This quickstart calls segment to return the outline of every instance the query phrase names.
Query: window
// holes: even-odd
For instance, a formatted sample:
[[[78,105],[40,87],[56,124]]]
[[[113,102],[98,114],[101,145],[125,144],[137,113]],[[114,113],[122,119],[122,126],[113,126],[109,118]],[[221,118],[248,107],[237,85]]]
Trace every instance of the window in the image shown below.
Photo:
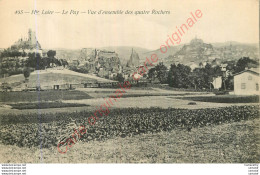
[[[260,84],[256,83],[256,91],[259,91],[259,85]]]
[[[250,74],[248,77],[248,80],[252,80],[252,76]]]
[[[246,83],[241,83],[241,89],[246,89]]]

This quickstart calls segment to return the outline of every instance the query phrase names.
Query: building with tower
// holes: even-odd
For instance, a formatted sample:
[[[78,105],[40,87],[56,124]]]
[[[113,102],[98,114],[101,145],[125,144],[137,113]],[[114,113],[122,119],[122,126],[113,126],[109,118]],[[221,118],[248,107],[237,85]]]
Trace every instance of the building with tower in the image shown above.
[[[128,61],[126,66],[129,67],[134,67],[139,66],[139,61],[140,59],[138,54],[132,47],[132,52],[129,60]]]
[[[22,37],[11,46],[11,49],[14,50],[18,50],[20,52],[24,52],[28,54],[29,53],[37,53],[41,55],[42,57],[42,51],[41,46],[37,39],[36,33],[30,29],[28,31],[28,36],[24,38]]]

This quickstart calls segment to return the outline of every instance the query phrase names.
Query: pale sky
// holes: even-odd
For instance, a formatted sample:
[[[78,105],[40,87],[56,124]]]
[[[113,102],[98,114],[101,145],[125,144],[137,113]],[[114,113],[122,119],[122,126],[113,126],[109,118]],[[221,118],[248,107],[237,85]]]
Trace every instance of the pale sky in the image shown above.
[[[234,41],[245,43],[259,43],[259,5],[258,0],[165,0],[161,0],[157,1],[153,0],[114,0],[110,1],[104,0],[88,0],[84,1],[76,0],[0,0],[0,24],[1,28],[0,37],[0,48],[7,48],[22,36],[26,36],[29,28],[36,31],[38,39],[43,49],[59,48],[78,49],[88,47],[125,46],[133,46],[151,49],[158,49],[167,39],[169,35],[176,31],[176,26],[179,27],[191,16],[190,12],[196,13],[197,8],[201,10],[203,15],[189,31],[182,36],[181,44],[187,43],[196,36],[202,39],[207,43],[217,42]],[[134,10],[168,10],[172,13],[169,15],[91,15],[81,13],[77,15],[64,15],[60,14],[46,15],[37,15],[25,14],[19,15],[15,14],[16,9],[30,12],[35,9],[41,12],[49,10],[59,11],[66,10],[77,10],[81,11],[96,10]]]

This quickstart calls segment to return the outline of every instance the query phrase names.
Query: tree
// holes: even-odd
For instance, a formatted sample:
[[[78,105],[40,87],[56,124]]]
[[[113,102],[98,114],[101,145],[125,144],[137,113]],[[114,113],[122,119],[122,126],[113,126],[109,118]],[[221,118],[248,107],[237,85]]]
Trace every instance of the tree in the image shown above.
[[[25,68],[23,72],[25,79],[25,80],[29,80],[28,79],[30,75],[30,70],[27,66],[27,68]]]
[[[207,74],[206,73],[205,68],[197,68],[193,70],[192,74],[193,82],[192,80],[194,87],[195,85],[195,89],[199,89],[208,88],[209,86],[209,81],[208,83],[209,78],[207,78]]]
[[[116,80],[120,82],[120,83],[124,82],[124,78],[122,74],[120,73],[118,73],[116,77]]]
[[[149,68],[148,74],[148,78],[154,80],[157,75],[156,73],[156,69],[155,68],[151,68],[150,70]]]
[[[167,79],[169,86],[174,87],[174,84],[176,84],[176,77],[175,79],[177,67],[175,64],[172,64],[168,73],[168,79]]]
[[[62,59],[60,60],[63,67],[68,66],[68,62],[66,60]],[[87,65],[86,66],[87,68]]]
[[[204,73],[205,77],[203,78],[205,78],[206,86],[207,87],[211,88],[212,80],[213,82],[213,77],[215,77],[215,73],[214,70],[215,72],[214,67],[213,69],[211,65],[207,63],[204,69],[205,69],[205,75]]]
[[[50,58],[54,58],[56,55],[56,51],[52,50],[50,50],[47,52],[47,56]]]
[[[163,84],[169,82],[167,81],[168,75],[167,68],[164,64],[163,66],[163,63],[159,63],[159,64],[155,66],[156,67],[150,69],[148,73],[148,77],[153,80],[156,78],[158,78],[158,80],[161,81],[159,82]]]
[[[246,67],[250,68],[259,66],[259,63],[257,61],[253,60],[248,57],[244,57],[242,58],[241,58],[237,61],[235,69],[235,73],[241,72],[241,71],[245,70]]]
[[[234,78],[231,76],[227,77],[226,79],[224,79],[226,87],[226,89],[230,90],[234,90]]]
[[[38,70],[44,69],[45,67],[42,59],[39,53],[35,54],[36,53],[30,53],[28,54],[29,58],[27,60],[26,66],[29,67],[34,68]]]
[[[219,65],[215,66],[213,69],[214,77],[221,76],[222,76],[222,74],[221,69]]]
[[[190,67],[182,64],[178,64],[177,66],[174,64],[172,64],[168,74],[168,82],[169,86],[177,88],[186,88],[191,87],[190,77],[191,69]]]
[[[168,75],[167,68],[164,64],[163,66],[163,63],[159,63],[159,64],[155,66],[155,69],[157,73],[157,77],[162,84],[167,83],[167,79]]]

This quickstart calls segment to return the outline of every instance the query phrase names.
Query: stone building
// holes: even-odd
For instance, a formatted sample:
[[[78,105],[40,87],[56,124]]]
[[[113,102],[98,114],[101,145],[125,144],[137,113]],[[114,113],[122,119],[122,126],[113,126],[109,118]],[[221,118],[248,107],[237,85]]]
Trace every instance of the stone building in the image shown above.
[[[140,60],[139,56],[135,50],[133,49],[132,48],[132,52],[129,60],[128,61],[126,66],[129,67],[134,67],[139,66],[139,60]]]
[[[30,29],[29,29],[28,33],[28,37],[26,38],[22,38],[22,37],[11,46],[11,49],[16,50],[18,50],[20,52],[24,52],[28,54],[29,53],[39,53],[42,57],[43,52],[42,51],[41,46],[37,39],[36,33]]]

